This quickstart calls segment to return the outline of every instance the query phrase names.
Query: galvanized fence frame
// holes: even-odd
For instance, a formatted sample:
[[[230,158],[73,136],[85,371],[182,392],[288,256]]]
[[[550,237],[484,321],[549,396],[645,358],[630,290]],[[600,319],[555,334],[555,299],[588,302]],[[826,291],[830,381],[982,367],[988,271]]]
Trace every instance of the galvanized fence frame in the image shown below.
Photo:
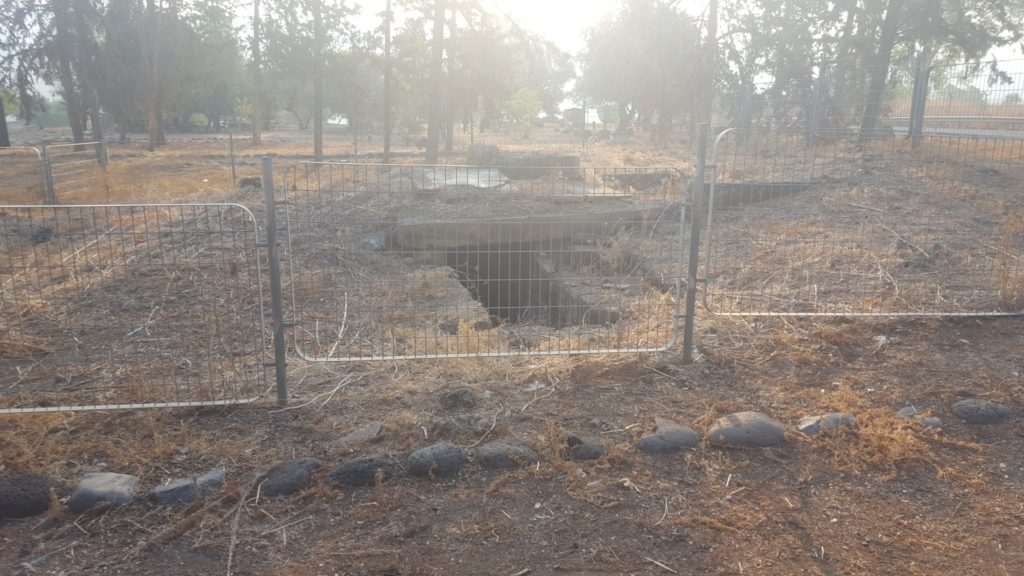
[[[664,351],[674,346],[679,327],[686,234],[685,176],[672,170],[559,167],[504,167],[300,163],[289,170],[282,180],[287,207],[282,228],[286,287],[290,306],[284,321],[293,327],[294,351],[299,358],[311,361],[359,361]]]
[[[14,188],[18,189],[23,185],[27,191],[38,184],[39,188],[38,193],[27,195],[26,204],[47,203],[50,197],[49,179],[46,170],[41,149],[29,146],[18,146],[14,147],[0,148],[0,189],[7,190]],[[28,175],[20,174],[19,160],[9,161],[13,154],[30,154],[29,164],[34,167],[34,174]],[[15,186],[10,186],[13,181]]]
[[[3,342],[0,364],[0,414],[90,410],[215,406],[253,402],[263,391],[267,339],[263,318],[263,277],[257,221],[251,210],[238,204],[138,204],[134,205],[0,206],[0,338]]]
[[[105,173],[108,163],[106,142],[101,141],[51,144],[43,144],[41,148],[47,194],[46,203],[51,204],[59,203],[57,191],[63,188],[80,187],[90,185],[97,170]]]
[[[766,142],[736,143],[731,153],[722,154],[721,147],[732,129],[721,132],[712,147],[711,155],[703,302],[708,311],[721,316],[904,317],[1008,316],[1024,314],[1024,228],[1015,224],[1021,215],[1002,205],[997,183],[975,190],[939,178],[944,162],[902,138],[876,139],[853,150],[840,140],[829,143],[802,145],[775,134],[777,149],[766,151]],[[951,144],[940,138],[923,136],[924,148]],[[977,167],[981,176],[998,174],[997,169]],[[761,284],[749,288],[758,271]],[[732,175],[725,184],[719,180],[723,172]]]

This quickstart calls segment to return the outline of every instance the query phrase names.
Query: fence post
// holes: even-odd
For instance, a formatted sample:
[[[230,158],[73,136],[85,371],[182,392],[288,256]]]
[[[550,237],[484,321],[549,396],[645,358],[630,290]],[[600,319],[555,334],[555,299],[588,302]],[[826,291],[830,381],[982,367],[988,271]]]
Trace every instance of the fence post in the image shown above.
[[[97,160],[99,165],[105,170],[107,169],[109,161],[108,150],[107,146],[106,141],[101,139],[97,144]]]
[[[233,186],[237,184],[237,175],[235,149],[233,131],[229,124],[228,128],[229,136],[229,151],[231,170],[232,182]]]
[[[683,363],[692,363],[694,356],[694,332],[698,266],[701,232],[701,221],[703,217],[703,199],[705,192],[706,151],[709,137],[709,123],[701,123],[698,128],[696,175],[692,183],[690,240],[686,286],[686,292],[683,347]]]
[[[44,203],[52,205],[57,204],[54,187],[52,172],[52,168],[47,145],[43,144],[41,147],[42,159],[42,174],[44,190]]]
[[[275,187],[273,169],[273,158],[269,156],[262,156],[262,184],[264,189],[266,216],[266,234],[273,328],[273,344],[276,385],[278,405],[286,406],[288,401],[286,375],[286,354],[284,338],[283,299],[277,233]]]
[[[927,100],[930,67],[929,63],[931,59],[930,48],[925,47],[918,56],[912,97],[910,119],[908,129],[909,135],[911,139],[912,149],[917,150],[923,138],[923,125]]]

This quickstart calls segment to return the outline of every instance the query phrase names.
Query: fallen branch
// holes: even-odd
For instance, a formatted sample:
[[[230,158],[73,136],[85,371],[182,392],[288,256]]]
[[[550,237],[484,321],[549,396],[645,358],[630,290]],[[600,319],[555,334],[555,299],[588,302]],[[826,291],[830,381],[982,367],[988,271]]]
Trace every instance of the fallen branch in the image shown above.
[[[237,544],[237,534],[242,510],[253,487],[263,476],[259,474],[250,481],[240,499],[232,522],[230,539],[227,559],[226,576],[231,576],[231,570],[233,561],[234,551]]]

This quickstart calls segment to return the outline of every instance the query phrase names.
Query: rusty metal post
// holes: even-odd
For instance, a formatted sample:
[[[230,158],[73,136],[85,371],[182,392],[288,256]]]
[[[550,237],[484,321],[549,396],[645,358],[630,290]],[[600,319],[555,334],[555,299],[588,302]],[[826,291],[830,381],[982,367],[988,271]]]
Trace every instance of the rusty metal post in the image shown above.
[[[705,193],[706,152],[709,135],[709,124],[703,123],[698,126],[698,136],[696,174],[692,184],[690,241],[686,285],[683,349],[683,363],[691,363],[694,358],[694,343],[695,311],[697,290],[701,228],[703,213],[703,200]]]
[[[288,402],[286,360],[286,351],[284,337],[283,291],[282,290],[276,215],[276,204],[273,168],[273,158],[269,156],[262,156],[262,183],[264,190],[266,217],[266,240],[271,296],[273,343],[275,375],[278,405],[285,406]]]

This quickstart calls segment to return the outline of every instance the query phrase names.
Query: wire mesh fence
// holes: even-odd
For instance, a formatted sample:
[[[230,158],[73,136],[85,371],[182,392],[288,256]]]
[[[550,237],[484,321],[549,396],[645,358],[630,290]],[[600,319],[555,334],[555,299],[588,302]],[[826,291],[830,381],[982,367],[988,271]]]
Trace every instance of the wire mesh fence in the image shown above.
[[[717,176],[712,193],[705,272],[707,280],[706,305],[716,313],[754,315],[998,315],[1024,312],[1024,221],[1016,191],[1024,163],[999,160],[998,167],[969,159],[956,149],[964,140],[928,136],[918,151],[906,139],[893,137],[860,141],[855,136],[830,140],[822,133],[813,147],[807,147],[804,137],[779,131],[762,131],[741,142],[732,133],[724,135],[715,155]],[[972,151],[985,153],[984,145],[975,140]]]
[[[329,361],[664,350],[676,337],[684,241],[685,180],[674,170],[512,166],[503,167],[300,164],[286,174],[287,211],[284,223],[286,293],[292,301],[287,315],[295,325],[295,349],[300,358]]]
[[[34,147],[13,147],[11,148],[0,148],[0,203],[7,204],[39,204],[46,202],[46,189],[41,150]]]
[[[219,405],[251,401],[262,392],[264,351],[262,281],[257,252],[257,228],[252,214],[241,205],[200,205],[10,206],[0,207],[0,413],[95,409]]]
[[[106,176],[105,171],[107,164],[106,148],[104,142],[85,142],[83,143],[51,144],[43,146],[43,158],[46,168],[47,183],[50,203],[56,203],[63,192],[72,192],[78,189],[106,186]]]

